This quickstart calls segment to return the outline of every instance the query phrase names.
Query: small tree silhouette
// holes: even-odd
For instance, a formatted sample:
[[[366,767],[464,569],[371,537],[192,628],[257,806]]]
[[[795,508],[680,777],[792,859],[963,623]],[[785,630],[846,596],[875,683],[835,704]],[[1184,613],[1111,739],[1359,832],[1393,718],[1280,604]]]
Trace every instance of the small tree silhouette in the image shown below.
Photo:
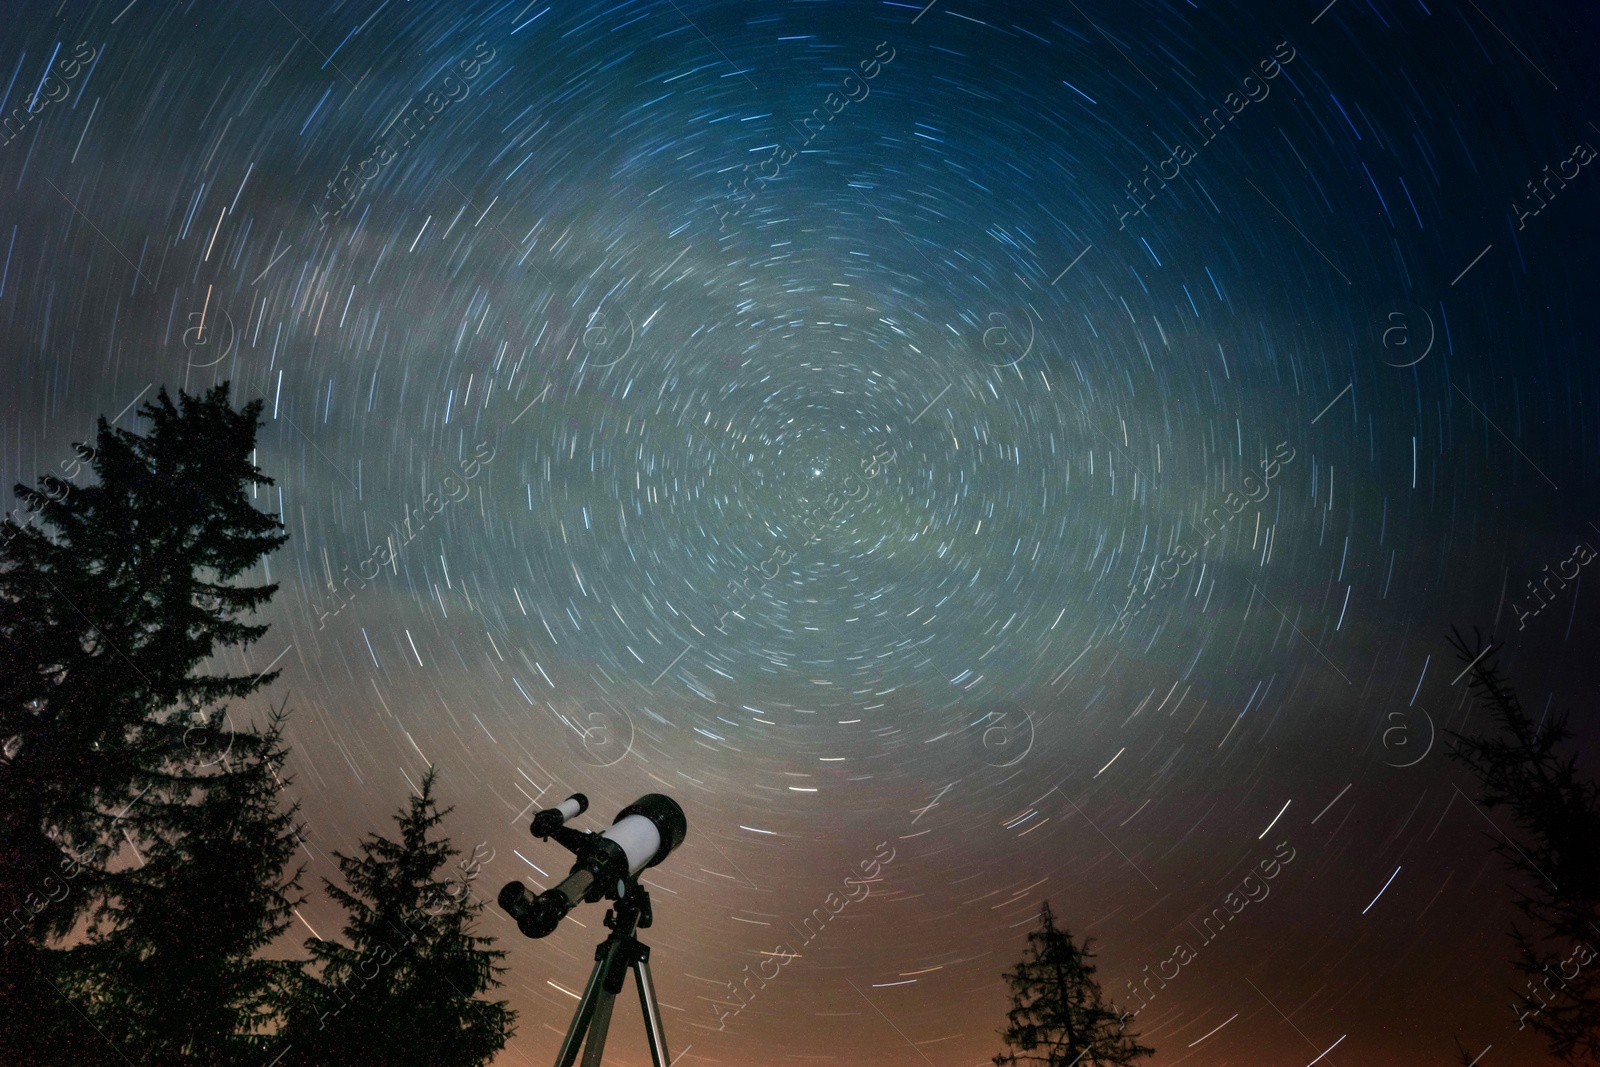
[[[306,944],[321,973],[304,979],[282,1039],[293,1046],[282,1065],[371,1064],[386,1067],[478,1067],[489,1062],[511,1036],[515,1014],[501,1001],[480,1000],[478,995],[497,986],[504,951],[490,948],[494,939],[475,936],[469,928],[484,907],[461,881],[453,884],[436,874],[459,852],[446,838],[429,838],[450,809],[439,810],[433,792],[437,774],[431,767],[405,809],[395,815],[399,840],[371,834],[361,841],[359,857],[335,853],[348,890],[326,881],[327,892],[350,914],[344,933],[348,943],[311,939]]]
[[[1005,978],[1012,991],[1012,1007],[1002,1036],[1010,1051],[992,1057],[997,1067],[1034,1064],[1050,1067],[1129,1065],[1155,1051],[1137,1043],[1135,1034],[1124,1033],[1119,1026],[1121,1015],[1110,1002],[1103,1002],[1087,938],[1081,946],[1075,943],[1069,931],[1056,928],[1048,900],[1041,906],[1041,929],[1029,933],[1028,955]]]
[[[1494,838],[1494,849],[1511,871],[1520,874],[1516,903],[1530,927],[1513,924],[1514,967],[1528,979],[1526,990],[1514,990],[1513,1009],[1520,1027],[1531,1026],[1546,1040],[1549,1054],[1569,1064],[1600,1064],[1600,964],[1594,948],[1600,941],[1600,784],[1578,777],[1575,756],[1566,752],[1572,733],[1562,712],[1541,727],[1526,714],[1476,630],[1471,645],[1454,627],[1448,640],[1468,667],[1471,691],[1488,705],[1495,731],[1473,737],[1451,732],[1457,744],[1449,755],[1470,769],[1479,784],[1479,801],[1487,808],[1505,808],[1524,839],[1525,848],[1506,838]],[[1587,946],[1587,961],[1573,946]]]

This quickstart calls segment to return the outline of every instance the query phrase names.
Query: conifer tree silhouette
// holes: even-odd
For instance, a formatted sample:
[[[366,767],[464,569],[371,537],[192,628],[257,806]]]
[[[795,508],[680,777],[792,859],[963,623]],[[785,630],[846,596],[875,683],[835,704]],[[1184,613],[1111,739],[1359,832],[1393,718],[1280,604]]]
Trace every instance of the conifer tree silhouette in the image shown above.
[[[151,426],[145,435],[113,428],[101,417],[94,447],[77,449],[99,480],[83,487],[53,475],[42,476],[37,488],[15,487],[30,514],[0,521],[0,1062],[26,1067],[54,1056],[36,1045],[42,1018],[78,1019],[52,980],[39,946],[69,931],[100,891],[105,859],[117,850],[130,806],[184,758],[184,739],[197,712],[271,683],[276,673],[233,675],[196,674],[201,662],[226,648],[249,645],[267,629],[239,619],[269,601],[277,585],[229,585],[287,539],[277,520],[253,507],[249,489],[274,484],[251,463],[262,402],[254,401],[235,411],[226,383],[195,397],[180,391],[176,406],[164,389],[138,412]]]
[[[1103,1002],[1087,938],[1082,945],[1075,943],[1069,931],[1056,927],[1048,900],[1040,910],[1041,929],[1029,933],[1027,954],[1014,970],[1004,975],[1013,995],[1007,1028],[1001,1032],[1009,1051],[992,1057],[997,1067],[1034,1064],[1044,1067],[1094,1067],[1134,1064],[1138,1058],[1153,1055],[1154,1050],[1137,1044],[1136,1035],[1123,1032],[1114,1004]]]
[[[318,972],[305,978],[282,1036],[289,1048],[282,1067],[360,1064],[364,1067],[479,1067],[489,1062],[511,1036],[515,1015],[503,1002],[482,1000],[478,995],[497,987],[504,951],[490,948],[494,939],[475,935],[470,928],[485,906],[465,881],[446,881],[440,870],[459,852],[446,837],[429,838],[451,809],[439,810],[433,791],[438,775],[431,767],[407,807],[396,814],[398,841],[373,833],[362,840],[358,857],[335,854],[348,889],[325,880],[327,891],[348,913],[343,942],[311,938],[306,945]]]
[[[289,783],[280,773],[289,752],[282,739],[286,716],[276,708],[264,733],[207,730],[208,744],[194,746],[201,766],[174,768],[169,780],[143,798],[129,832],[139,840],[141,863],[106,878],[107,899],[98,909],[89,942],[64,953],[60,973],[66,993],[83,1008],[103,1037],[145,1067],[244,1064],[261,1060],[268,1032],[281,1024],[277,997],[300,964],[256,956],[287,929],[298,904],[300,869],[284,874],[299,841],[298,805],[282,806],[278,791]]]
[[[1472,694],[1487,704],[1493,731],[1473,736],[1451,732],[1456,743],[1449,755],[1470,770],[1478,782],[1478,802],[1490,810],[1504,809],[1520,833],[1521,843],[1493,834],[1493,848],[1515,875],[1516,904],[1528,926],[1512,925],[1513,965],[1526,979],[1525,988],[1513,988],[1511,1010],[1520,1028],[1530,1027],[1544,1038],[1550,1055],[1569,1064],[1600,1064],[1600,861],[1600,783],[1579,776],[1565,712],[1541,725],[1528,716],[1477,632],[1471,644],[1453,627],[1448,640],[1468,667]]]

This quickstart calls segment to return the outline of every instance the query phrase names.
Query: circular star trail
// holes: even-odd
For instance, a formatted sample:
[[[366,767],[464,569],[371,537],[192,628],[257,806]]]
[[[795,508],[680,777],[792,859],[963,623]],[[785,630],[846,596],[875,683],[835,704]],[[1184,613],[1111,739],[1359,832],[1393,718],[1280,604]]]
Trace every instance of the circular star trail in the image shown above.
[[[687,843],[649,876],[658,920],[649,932],[671,1048],[692,1063],[981,1063],[998,1051],[1010,969],[1047,898],[1060,922],[1095,941],[1102,983],[1164,1063],[1311,1062],[1408,1063],[1492,1044],[1490,1063],[1535,1062],[1538,1046],[1503,1016],[1510,895],[1443,738],[1485,725],[1444,636],[1451,623],[1493,631],[1528,707],[1571,704],[1594,627],[1572,543],[1592,539],[1594,258],[1592,15],[1389,0],[1327,4],[618,3],[123,3],[21,12],[4,29],[0,231],[5,473],[30,483],[106,417],[136,429],[136,399],[223,382],[264,404],[256,463],[277,483],[254,498],[291,536],[260,575],[280,584],[261,643],[226,655],[229,670],[284,669],[272,700],[288,699],[311,896],[281,952],[343,921],[319,882],[437,766],[457,845],[487,842],[486,883],[559,881],[564,857],[525,835],[530,813],[582,789],[595,828],[644,791],[670,793],[689,813]],[[599,908],[581,908],[548,940],[523,941],[487,894],[480,928],[509,951],[503,995],[521,1018],[499,1065],[552,1059],[598,940]],[[1221,936],[1198,924],[1280,844],[1295,855]],[[630,1007],[612,1027],[616,1062],[648,1062]],[[837,905],[848,874],[869,888]],[[1194,956],[1167,978],[1177,942]]]

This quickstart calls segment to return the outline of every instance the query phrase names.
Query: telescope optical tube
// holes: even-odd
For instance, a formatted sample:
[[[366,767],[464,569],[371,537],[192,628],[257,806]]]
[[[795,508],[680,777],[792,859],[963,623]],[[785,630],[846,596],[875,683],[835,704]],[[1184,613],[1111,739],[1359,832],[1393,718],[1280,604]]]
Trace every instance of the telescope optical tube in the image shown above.
[[[687,822],[680,805],[663,794],[648,794],[622,810],[611,827],[600,833],[587,835],[580,846],[574,848],[577,858],[568,876],[557,886],[535,896],[519,881],[506,883],[499,896],[499,905],[515,919],[520,930],[531,939],[548,936],[580,901],[598,901],[602,896],[621,897],[626,879],[663,861],[686,837]],[[531,829],[538,836],[546,836],[567,819],[581,812],[588,802],[579,793],[558,808],[542,811]],[[581,800],[582,806],[567,814]]]

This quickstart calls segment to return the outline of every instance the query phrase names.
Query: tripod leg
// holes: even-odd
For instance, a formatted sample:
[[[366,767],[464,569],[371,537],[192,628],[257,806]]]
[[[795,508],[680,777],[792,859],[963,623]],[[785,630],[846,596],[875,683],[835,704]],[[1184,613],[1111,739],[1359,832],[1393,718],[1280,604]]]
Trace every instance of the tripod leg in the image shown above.
[[[634,957],[633,966],[654,1067],[669,1067],[670,1061],[648,961],[647,949],[644,954]]]
[[[592,1021],[581,1067],[600,1067],[616,995],[603,986],[599,993],[596,1009]]]
[[[576,1011],[560,1050],[556,1067],[573,1067],[587,1031],[591,1030],[591,1023],[603,996],[607,1006],[606,1021],[609,1022],[609,1005],[611,997],[605,990],[606,980],[622,945],[618,941],[605,948],[603,954],[599,954],[579,1006]]]

